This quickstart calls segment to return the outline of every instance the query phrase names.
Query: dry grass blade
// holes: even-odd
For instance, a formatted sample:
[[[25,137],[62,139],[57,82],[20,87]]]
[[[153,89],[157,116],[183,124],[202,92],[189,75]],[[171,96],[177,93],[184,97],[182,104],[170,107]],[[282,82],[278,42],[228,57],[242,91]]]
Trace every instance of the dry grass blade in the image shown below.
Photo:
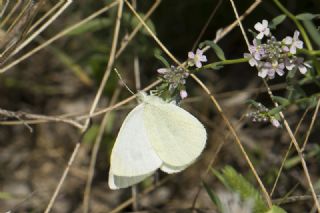
[[[89,168],[88,172],[88,176],[85,189],[83,203],[83,212],[85,213],[89,212],[90,203],[91,189],[92,182],[94,175],[94,171],[96,163],[98,152],[107,123],[109,118],[110,112],[106,112],[100,125],[97,137],[96,137],[92,151]],[[115,91],[112,98],[111,97],[110,105],[114,105],[117,100],[120,93],[121,91],[119,86]]]
[[[110,9],[118,4],[118,1],[115,1],[107,5],[101,9],[95,12],[86,18],[79,22],[61,31],[61,32],[49,39],[45,42],[35,48],[23,55],[19,58],[13,61],[4,67],[0,69],[0,73],[3,73],[7,71],[16,65],[20,63],[31,56],[44,48],[48,45],[68,34],[70,32],[85,24],[100,15],[104,13]]]
[[[42,16],[37,20],[33,21],[40,9],[45,4],[44,1],[35,2],[33,1],[25,1],[20,6],[20,1],[16,2],[16,5],[12,8],[12,12],[9,13],[7,18],[0,24],[4,27],[6,23],[10,21],[15,13],[18,13],[17,17],[14,19],[6,31],[5,31],[2,39],[0,39],[0,45],[2,49],[1,56],[1,67],[7,61],[19,52],[32,41],[63,13],[62,12],[67,9],[72,2],[72,0],[60,0],[55,6]],[[36,27],[39,28],[33,32]],[[36,22],[33,24],[31,23]]]
[[[107,81],[109,77],[114,61],[116,49],[118,38],[120,27],[120,19],[122,15],[123,7],[123,2],[120,0],[118,6],[117,18],[116,20],[113,39],[111,52],[109,58],[108,64],[102,81],[100,84],[99,89],[96,95],[93,103],[90,110],[90,115],[94,112],[101,97],[103,88],[104,88]],[[53,195],[50,200],[45,212],[46,213],[50,212],[50,211],[63,184],[67,176],[77,154],[79,150],[81,144],[81,140],[79,140],[76,145],[70,158],[67,166],[61,178],[60,179],[58,184]],[[85,126],[82,130],[82,136],[88,130],[90,118],[87,118],[85,122]]]

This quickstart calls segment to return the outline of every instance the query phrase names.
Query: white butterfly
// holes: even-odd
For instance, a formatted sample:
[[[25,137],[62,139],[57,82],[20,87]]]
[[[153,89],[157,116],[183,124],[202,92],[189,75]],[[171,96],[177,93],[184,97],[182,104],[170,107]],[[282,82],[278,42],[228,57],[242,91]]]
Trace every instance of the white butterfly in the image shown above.
[[[124,121],[119,132],[111,154],[111,163],[109,173],[109,188],[116,189],[128,187],[140,182],[155,172],[158,168],[167,173],[174,173],[182,171],[196,160],[203,150],[205,146],[207,137],[206,130],[199,120],[188,112],[172,103],[168,103],[156,96],[149,96],[144,93],[138,93],[142,102],[130,112]]]

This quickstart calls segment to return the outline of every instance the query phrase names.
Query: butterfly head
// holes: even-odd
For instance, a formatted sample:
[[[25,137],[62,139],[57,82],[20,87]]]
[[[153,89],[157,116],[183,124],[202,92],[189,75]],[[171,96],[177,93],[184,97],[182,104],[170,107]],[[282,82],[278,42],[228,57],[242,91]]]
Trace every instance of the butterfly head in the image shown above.
[[[157,96],[153,95],[149,95],[145,92],[140,91],[137,95],[137,99],[139,103],[147,103],[151,104],[164,103],[164,100],[161,98]]]

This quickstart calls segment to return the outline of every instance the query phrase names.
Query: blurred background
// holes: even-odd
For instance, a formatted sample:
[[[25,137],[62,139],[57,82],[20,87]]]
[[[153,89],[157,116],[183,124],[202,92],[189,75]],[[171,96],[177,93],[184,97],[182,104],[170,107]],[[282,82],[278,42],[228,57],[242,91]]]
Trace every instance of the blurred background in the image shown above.
[[[68,116],[80,122],[79,117],[88,113],[105,71],[110,53],[117,11],[117,5],[91,21],[67,33],[57,40],[4,72],[0,74],[0,212],[43,212],[49,202],[81,133],[79,129],[69,123],[48,121],[44,118],[29,115]],[[191,212],[190,208],[198,193],[199,188],[204,180],[214,191],[226,190],[210,171],[206,176],[207,168],[214,156],[215,160],[213,167],[218,170],[229,164],[247,178],[253,185],[258,186],[245,160],[228,129],[205,93],[192,79],[188,79],[187,86],[189,96],[181,105],[198,118],[206,127],[208,134],[207,147],[197,162],[181,173],[174,175],[162,185],[139,199],[140,209],[146,212]],[[290,140],[289,136],[284,129],[277,129],[268,124],[255,124],[244,118],[249,109],[245,101],[251,98],[272,105],[261,80],[256,73],[247,63],[227,66],[219,70],[202,71],[197,75],[215,95],[237,132],[266,187],[270,192]],[[147,22],[157,36],[178,60],[183,61],[187,60],[187,53],[196,47],[201,41],[214,39],[218,30],[226,27],[236,20],[229,1],[207,0],[161,0]],[[6,10],[2,12],[0,27],[1,69],[69,27],[74,25],[112,2],[108,0],[98,1],[77,0],[72,2],[60,15],[25,47],[14,54],[15,50],[29,34],[28,29],[56,5],[57,1],[44,0],[32,1],[5,1],[0,1],[2,9],[8,4]],[[136,92],[139,81],[142,89],[158,79],[156,70],[164,66],[154,55],[163,52],[144,28],[128,41],[128,37],[139,22],[124,3],[118,46],[117,51],[123,43],[129,43],[116,59],[114,65],[118,70],[126,84]],[[108,188],[109,155],[118,131],[127,113],[137,104],[134,100],[129,103],[113,111],[109,115],[97,157],[92,184],[90,200],[90,212],[109,212],[131,197],[131,189],[112,191]],[[90,127],[82,139],[82,145],[67,178],[64,183],[51,212],[81,212],[92,150],[103,116],[99,115],[93,118]],[[300,164],[296,162],[296,152],[288,156],[291,163],[284,170],[272,198],[282,198],[290,191],[295,195],[304,195],[309,193]],[[241,58],[247,49],[239,28],[235,28],[217,43],[223,49],[227,59]],[[307,159],[311,177],[316,187],[320,190],[319,149],[319,122],[317,121],[308,143],[307,154],[313,149],[312,155]],[[252,29],[255,23],[264,19],[270,20],[281,13],[272,1],[264,0],[242,21],[246,29]],[[119,77],[112,71],[99,103],[98,109],[107,108],[115,91],[120,91],[114,102],[120,102],[131,94],[119,84]],[[294,1],[280,1],[293,13],[320,13],[320,0]],[[204,212],[215,212],[215,207],[206,191],[201,188],[196,206]],[[292,106],[286,112],[286,117],[294,130],[305,110]],[[312,208],[313,202],[311,200],[282,205],[289,212],[310,212],[304,210]],[[280,38],[293,34],[295,27],[291,20],[286,20],[274,34]],[[140,15],[144,16],[156,1],[133,1]],[[276,95],[285,95],[284,77],[269,82]],[[297,139],[302,140],[313,113],[308,113],[297,134]],[[236,1],[239,13],[243,14],[254,1],[250,0]],[[152,185],[152,177],[138,186],[139,193]],[[211,50],[206,53],[210,62],[219,60]],[[139,62],[139,77],[134,74],[134,62]],[[133,212],[131,204],[119,212]],[[305,88],[307,92],[320,89],[311,85]],[[159,180],[169,177],[162,173],[158,173]],[[22,120],[36,120],[34,124],[27,124]],[[175,64],[163,53],[161,53],[169,62]],[[319,19],[314,21],[317,27],[320,23]],[[218,149],[223,142],[222,150]],[[21,13],[25,15],[17,19]]]

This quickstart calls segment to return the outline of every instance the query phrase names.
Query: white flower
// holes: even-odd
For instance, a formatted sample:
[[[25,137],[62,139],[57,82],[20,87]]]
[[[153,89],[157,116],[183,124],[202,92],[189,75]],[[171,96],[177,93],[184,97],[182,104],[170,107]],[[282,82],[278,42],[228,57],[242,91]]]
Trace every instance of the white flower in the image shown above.
[[[201,68],[202,67],[202,63],[200,62],[207,62],[207,58],[204,54],[203,56],[203,51],[199,49],[197,49],[195,55],[193,52],[189,52],[188,55],[188,57],[190,61],[189,61],[191,66],[195,65],[197,68]]]
[[[254,28],[260,33],[255,37],[260,40],[265,36],[271,35],[270,34],[270,29],[268,27],[268,21],[266,20],[262,20],[262,23],[259,22],[255,24]]]
[[[284,49],[288,51],[289,48],[289,52],[293,54],[296,54],[296,50],[297,48],[299,49],[303,48],[303,41],[299,40],[299,38],[300,32],[296,30],[294,33],[294,34],[293,38],[289,36],[288,36],[284,39],[283,40],[284,43],[290,47]]]

